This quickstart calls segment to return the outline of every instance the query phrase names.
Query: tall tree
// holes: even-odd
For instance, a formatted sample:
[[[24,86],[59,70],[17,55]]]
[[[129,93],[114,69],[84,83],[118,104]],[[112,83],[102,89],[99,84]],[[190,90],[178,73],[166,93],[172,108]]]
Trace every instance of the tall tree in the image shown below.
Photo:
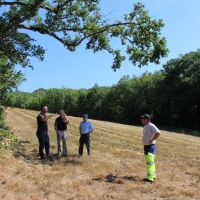
[[[6,93],[13,88],[16,88],[19,83],[23,80],[24,80],[23,73],[22,75],[21,71],[16,71],[14,66],[5,59],[0,59],[0,95],[0,105],[2,105],[5,99]]]
[[[164,25],[162,20],[152,20],[148,13],[144,10],[144,6],[140,3],[135,3],[130,13],[125,15],[123,20],[116,20],[113,24],[103,17],[100,11],[100,0],[14,0],[0,0],[0,25],[1,29],[0,34],[0,57],[5,56],[10,62],[24,66],[31,66],[30,59],[33,56],[43,60],[45,51],[41,46],[37,44],[34,38],[32,38],[31,31],[50,36],[62,43],[69,51],[73,51],[84,42],[86,49],[91,49],[95,52],[104,50],[113,55],[114,59],[112,67],[115,70],[121,66],[121,62],[126,58],[122,54],[119,49],[114,49],[111,45],[110,39],[115,38],[119,38],[122,45],[126,46],[126,52],[131,62],[140,66],[147,65],[149,62],[158,63],[160,58],[166,56],[167,52],[165,39],[161,35],[161,29]]]
[[[188,53],[180,56],[179,58],[169,60],[163,67],[164,69],[163,71],[164,77],[163,81],[159,84],[160,88],[160,95],[157,97],[160,101],[160,106],[162,109],[162,123],[169,124],[175,126],[186,127],[198,129],[200,128],[199,122],[200,120],[200,49],[196,50],[198,51]]]
[[[4,117],[4,109],[2,106],[5,102],[7,92],[13,88],[17,87],[17,86],[23,79],[23,74],[19,71],[17,72],[12,64],[7,62],[7,60],[2,58],[2,60],[0,57],[0,128],[4,128],[5,124]]]

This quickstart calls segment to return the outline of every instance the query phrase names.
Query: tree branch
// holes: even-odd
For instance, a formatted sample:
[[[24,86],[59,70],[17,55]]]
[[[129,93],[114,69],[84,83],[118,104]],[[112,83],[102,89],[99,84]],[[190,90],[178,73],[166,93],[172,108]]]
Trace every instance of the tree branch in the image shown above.
[[[27,6],[27,4],[22,2],[0,2],[0,6],[3,6],[1,5],[5,6],[10,5],[10,6],[15,5],[23,6]]]
[[[53,37],[54,38],[66,46],[77,46],[81,44],[84,40],[94,35],[96,35],[104,32],[108,30],[109,28],[119,26],[125,26],[133,23],[131,22],[128,22],[124,23],[119,23],[103,26],[100,30],[87,35],[86,36],[81,38],[78,42],[70,43],[66,44],[66,41],[61,38],[54,33],[49,31],[48,29],[44,27],[34,26],[29,26],[21,24],[17,26],[20,29],[24,29],[33,31],[38,32],[42,34],[46,34]],[[61,30],[57,30],[58,32],[61,31],[69,31],[80,32],[85,30],[89,30],[85,27],[84,28],[77,29],[79,28],[73,29],[72,28],[66,29],[68,28]],[[92,32],[92,29],[91,30]]]
[[[12,24],[11,24],[5,29],[5,33],[6,32],[12,28],[16,28],[18,24],[19,24],[23,22],[28,19],[29,19],[34,16],[37,11],[38,10],[40,6],[45,0],[35,0],[35,2],[31,7],[30,9],[30,5],[26,5],[29,6],[29,13],[21,17],[20,12],[20,10],[12,19],[11,17]],[[11,2],[14,3],[16,2]],[[9,3],[8,1],[7,3]],[[25,5],[24,3],[23,5]]]
[[[133,24],[133,22],[127,22],[123,23],[117,23],[109,25],[107,25],[103,27],[98,31],[92,33],[84,37],[77,42],[77,45],[79,45],[86,39],[94,35],[96,35],[104,32],[108,30],[109,28],[119,26],[125,26],[131,24]]]
[[[30,5],[22,2],[0,2],[0,6],[9,6],[7,5],[12,6],[16,5],[17,7],[17,5],[20,6],[28,6]],[[56,13],[55,9],[57,8],[53,9],[52,9],[46,6],[42,5],[40,5],[40,8],[43,9],[47,10],[51,12]]]
[[[19,29],[24,29],[33,31],[38,32],[42,34],[46,34],[53,37],[54,38],[60,42],[64,45],[66,46],[67,45],[72,46],[76,46],[74,45],[66,44],[66,41],[61,38],[54,33],[53,33],[46,29],[42,27],[31,26],[21,25],[23,24],[19,25],[18,26]]]
[[[112,27],[119,26],[126,26],[134,23],[132,22],[128,22],[124,23],[119,23],[108,25],[105,26],[101,28],[102,29],[97,32],[91,33],[94,34],[101,33]],[[81,27],[83,28],[63,28],[55,30],[58,32],[68,31],[77,32],[82,32],[82,34],[84,30],[88,30],[92,31],[94,29],[90,29],[86,27]]]
[[[56,10],[58,10],[67,5],[68,3],[74,1],[72,0],[67,0],[61,4],[58,4],[57,8],[56,6]]]
[[[20,19],[15,22],[15,23],[19,24],[26,20],[26,19],[30,19],[31,17],[35,16],[35,14],[40,7],[40,5],[46,0],[35,0],[35,2],[31,8],[29,14],[28,14],[24,16]]]

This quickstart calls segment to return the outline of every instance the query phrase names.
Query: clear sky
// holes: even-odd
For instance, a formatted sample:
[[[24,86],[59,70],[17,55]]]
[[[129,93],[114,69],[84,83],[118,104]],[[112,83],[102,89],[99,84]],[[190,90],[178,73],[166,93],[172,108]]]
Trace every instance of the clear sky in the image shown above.
[[[166,61],[177,57],[181,54],[187,53],[191,51],[196,51],[200,46],[200,0],[143,0],[139,2],[145,3],[145,7],[149,12],[150,16],[154,19],[163,19],[165,26],[162,30],[162,34],[167,40],[167,46],[170,51],[168,57],[162,59],[160,65],[156,65],[152,64],[149,66],[138,68],[132,65],[128,60],[123,63],[122,68],[114,72],[111,68],[113,57],[107,53],[103,52],[94,54],[92,51],[86,51],[83,46],[78,47],[76,52],[71,53],[64,48],[62,44],[49,37],[45,37],[38,34],[33,34],[38,41],[46,50],[45,60],[41,62],[36,59],[33,59],[34,70],[28,69],[21,70],[25,73],[26,80],[19,86],[19,90],[24,91],[31,92],[39,88],[62,88],[62,87],[75,89],[84,88],[92,88],[96,82],[100,86],[111,86],[117,83],[122,76],[127,75],[133,76],[134,75],[139,76],[146,71],[153,72],[162,68],[162,64],[166,63]],[[112,19],[118,19],[130,11],[134,0],[101,0],[101,5],[102,13]]]

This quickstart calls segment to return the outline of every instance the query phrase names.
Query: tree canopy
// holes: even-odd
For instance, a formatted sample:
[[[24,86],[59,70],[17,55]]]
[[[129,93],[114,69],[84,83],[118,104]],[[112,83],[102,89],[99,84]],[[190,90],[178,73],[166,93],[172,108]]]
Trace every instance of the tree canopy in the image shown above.
[[[6,93],[12,88],[18,87],[17,86],[22,80],[24,80],[23,73],[22,75],[21,71],[17,71],[15,70],[15,66],[10,63],[8,63],[6,59],[0,59],[0,95],[1,93],[0,100],[0,105],[3,103]]]
[[[126,47],[126,54],[131,62],[140,67],[149,63],[159,63],[159,59],[167,55],[166,40],[161,35],[161,29],[164,25],[162,20],[152,20],[147,11],[145,11],[144,6],[140,3],[135,3],[130,13],[124,15],[124,19],[113,22],[112,23],[101,14],[100,5],[100,0],[15,0],[0,0],[0,25],[1,29],[0,34],[0,58],[5,57],[10,62],[14,64],[18,64],[24,67],[31,66],[30,57],[36,57],[43,61],[45,50],[33,37],[32,32],[48,35],[62,43],[68,51],[75,51],[79,45],[84,44],[86,49],[90,49],[96,52],[104,50],[113,55],[114,59],[112,66],[114,70],[120,68],[121,64],[125,57],[121,51],[112,47],[112,38],[118,38],[122,45]]]

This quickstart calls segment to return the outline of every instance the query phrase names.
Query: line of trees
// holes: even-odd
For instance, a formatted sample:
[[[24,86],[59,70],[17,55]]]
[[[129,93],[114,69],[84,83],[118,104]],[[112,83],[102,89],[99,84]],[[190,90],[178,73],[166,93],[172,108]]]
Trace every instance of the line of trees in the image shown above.
[[[100,87],[97,85],[90,89],[82,89],[78,90],[68,89],[39,89],[31,93],[19,92],[13,92],[8,94],[6,105],[16,107],[38,110],[42,104],[48,104],[50,112],[58,112],[58,110],[62,108],[66,110],[68,115],[79,116],[86,111],[90,116],[92,118],[130,124],[135,124],[139,123],[139,118],[140,114],[146,112],[153,115],[154,122],[160,125],[196,129],[200,129],[200,49],[195,52],[192,52],[182,55],[178,58],[170,60],[163,66],[163,70],[153,73],[145,73],[140,77],[133,77],[131,78],[127,76],[122,77],[117,84],[110,87]]]

